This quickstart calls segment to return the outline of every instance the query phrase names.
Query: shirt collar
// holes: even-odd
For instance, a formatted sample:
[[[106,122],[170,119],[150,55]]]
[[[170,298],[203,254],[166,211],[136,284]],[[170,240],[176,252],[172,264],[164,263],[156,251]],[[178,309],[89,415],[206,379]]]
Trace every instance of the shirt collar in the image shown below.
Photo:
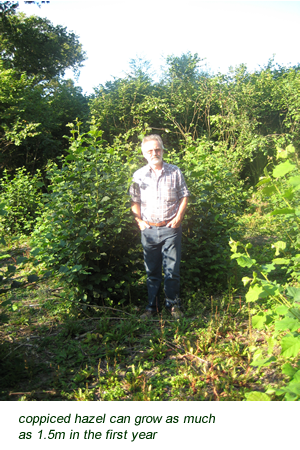
[[[165,166],[166,164],[163,160],[162,162],[162,170],[161,168],[162,174],[165,170]],[[148,170],[150,172],[154,172],[150,165],[151,164],[147,164]]]

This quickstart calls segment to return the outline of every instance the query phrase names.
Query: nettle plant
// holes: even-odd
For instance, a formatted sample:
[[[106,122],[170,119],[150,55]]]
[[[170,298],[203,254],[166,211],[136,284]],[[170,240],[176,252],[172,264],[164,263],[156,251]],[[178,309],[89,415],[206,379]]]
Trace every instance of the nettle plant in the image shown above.
[[[77,299],[87,303],[96,302],[103,304],[121,303],[130,297],[130,290],[137,276],[139,266],[135,252],[135,229],[130,211],[128,189],[131,182],[133,150],[124,144],[109,146],[102,138],[102,132],[93,124],[88,133],[80,134],[80,122],[77,128],[71,124],[72,136],[68,153],[62,160],[62,167],[53,164],[49,167],[47,175],[50,182],[48,193],[44,195],[45,201],[45,211],[39,220],[33,235],[33,248],[32,253],[48,267],[58,271],[77,291]]]
[[[247,276],[242,279],[244,286],[249,286],[245,302],[256,303],[255,314],[252,318],[252,324],[254,328],[263,328],[269,326],[274,326],[273,336],[269,341],[268,355],[264,357],[261,349],[254,352],[252,366],[257,367],[267,366],[277,359],[272,354],[275,343],[279,344],[281,348],[280,356],[284,358],[297,357],[300,349],[300,251],[300,213],[299,202],[300,184],[299,163],[297,155],[293,146],[289,145],[285,150],[279,149],[277,155],[278,164],[274,168],[271,173],[265,168],[265,175],[259,182],[257,186],[261,189],[261,195],[269,200],[269,204],[272,208],[271,215],[281,217],[277,234],[286,239],[277,241],[272,244],[274,251],[273,259],[263,264],[259,264],[251,256],[252,243],[244,245],[240,242],[230,241],[232,256],[241,267],[253,270],[252,277]],[[267,393],[274,393],[279,396],[284,395],[285,400],[296,400],[300,398],[300,365],[295,368],[287,362],[282,369],[282,373],[290,377],[289,385],[277,390],[268,389]],[[274,280],[272,275],[278,266],[282,268],[288,280],[288,283],[281,283]]]

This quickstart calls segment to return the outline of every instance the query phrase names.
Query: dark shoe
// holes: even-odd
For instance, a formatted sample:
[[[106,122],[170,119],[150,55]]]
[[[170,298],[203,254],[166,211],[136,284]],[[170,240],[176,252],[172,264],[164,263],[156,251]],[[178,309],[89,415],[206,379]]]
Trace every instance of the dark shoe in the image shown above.
[[[173,306],[170,310],[170,312],[173,318],[177,320],[178,319],[183,318],[184,316],[183,312],[176,306]]]
[[[141,320],[146,320],[151,318],[152,317],[157,315],[157,312],[156,311],[146,310],[140,317]]]
[[[171,313],[172,308],[176,308],[181,309],[181,302],[180,298],[177,297],[173,300],[170,299],[166,297],[165,300],[165,305],[166,309],[170,311]]]

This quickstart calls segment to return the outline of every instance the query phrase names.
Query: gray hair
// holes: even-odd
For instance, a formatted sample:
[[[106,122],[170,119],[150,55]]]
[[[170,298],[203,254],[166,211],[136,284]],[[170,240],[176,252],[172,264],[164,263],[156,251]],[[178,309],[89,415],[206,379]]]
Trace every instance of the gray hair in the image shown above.
[[[161,149],[164,150],[164,147],[162,139],[159,135],[155,134],[151,134],[151,135],[146,136],[143,138],[141,146],[143,152],[143,146],[146,142],[151,141],[157,141],[159,144]]]

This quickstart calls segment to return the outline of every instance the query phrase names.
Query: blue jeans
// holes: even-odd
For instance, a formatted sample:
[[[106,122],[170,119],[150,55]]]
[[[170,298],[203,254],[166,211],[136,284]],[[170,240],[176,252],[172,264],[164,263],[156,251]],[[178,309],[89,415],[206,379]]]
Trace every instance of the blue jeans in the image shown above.
[[[160,311],[159,296],[160,288],[162,280],[162,268],[164,273],[164,288],[166,307],[170,309],[174,305],[180,306],[179,294],[180,286],[180,267],[182,227],[176,228],[171,228],[165,227],[155,227],[147,228],[141,232],[141,240],[143,248],[144,261],[147,277],[148,299],[148,305],[146,310],[155,311]]]

